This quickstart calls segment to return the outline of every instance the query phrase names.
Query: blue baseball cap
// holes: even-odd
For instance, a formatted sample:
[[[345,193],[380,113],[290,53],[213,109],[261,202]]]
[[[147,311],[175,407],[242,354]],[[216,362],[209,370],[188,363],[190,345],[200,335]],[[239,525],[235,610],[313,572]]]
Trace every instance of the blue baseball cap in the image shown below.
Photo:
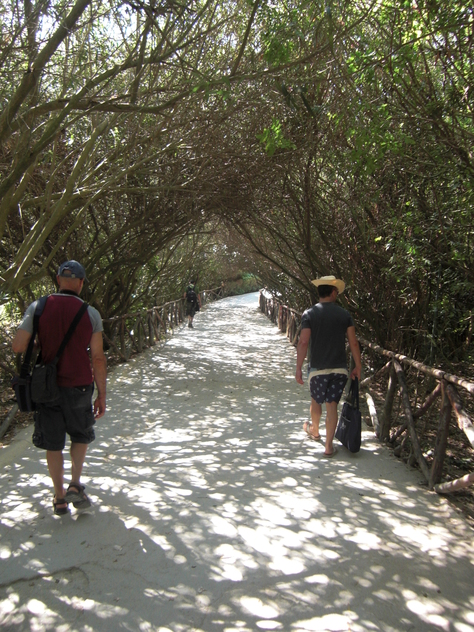
[[[70,260],[65,262],[61,264],[58,270],[58,276],[68,278],[74,278],[83,279],[87,280],[85,270],[83,266],[78,262],[74,260]]]

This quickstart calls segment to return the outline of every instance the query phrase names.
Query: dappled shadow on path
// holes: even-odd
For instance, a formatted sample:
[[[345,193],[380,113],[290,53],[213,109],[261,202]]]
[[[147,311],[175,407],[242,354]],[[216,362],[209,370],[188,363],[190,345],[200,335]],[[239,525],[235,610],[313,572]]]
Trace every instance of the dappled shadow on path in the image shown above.
[[[334,459],[323,459],[324,445],[306,440],[300,426],[308,414],[309,394],[294,381],[295,353],[285,338],[258,312],[255,295],[216,302],[196,317],[194,330],[183,329],[160,349],[150,351],[114,371],[109,390],[109,410],[88,456],[85,481],[95,503],[94,512],[57,519],[50,512],[51,496],[43,456],[28,446],[0,475],[2,500],[0,555],[0,623],[10,630],[158,630],[162,631],[339,630],[438,630],[474,631],[473,533],[443,500],[421,488],[420,479],[378,446],[367,431],[360,454],[341,453]]]

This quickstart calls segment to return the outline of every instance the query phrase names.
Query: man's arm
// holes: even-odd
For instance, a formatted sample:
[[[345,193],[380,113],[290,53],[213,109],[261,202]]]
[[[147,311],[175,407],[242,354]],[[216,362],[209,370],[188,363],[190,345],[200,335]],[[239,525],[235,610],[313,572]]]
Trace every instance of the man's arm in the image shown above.
[[[353,380],[356,376],[360,381],[361,377],[361,356],[359,344],[356,337],[354,325],[347,328],[347,336],[352,356],[354,360],[355,366],[351,373],[351,377]]]
[[[35,301],[29,305],[26,311],[22,321],[12,342],[12,348],[15,353],[24,353],[27,349],[29,343],[34,329],[34,321],[35,311],[39,301]],[[34,343],[34,349],[39,347],[37,339]]]
[[[22,353],[26,351],[29,342],[32,334],[24,329],[18,329],[18,330],[12,342],[12,348],[14,353]]]
[[[103,349],[103,343],[102,332],[97,332],[92,335],[90,343],[91,359],[94,375],[94,380],[98,390],[98,395],[94,403],[94,414],[97,419],[104,415],[106,408],[106,385],[107,369],[106,358]]]
[[[311,335],[311,329],[307,328],[301,330],[301,331],[297,348],[297,357],[295,380],[299,383],[304,385],[304,381],[302,375],[302,366],[305,359],[307,355],[307,351]]]

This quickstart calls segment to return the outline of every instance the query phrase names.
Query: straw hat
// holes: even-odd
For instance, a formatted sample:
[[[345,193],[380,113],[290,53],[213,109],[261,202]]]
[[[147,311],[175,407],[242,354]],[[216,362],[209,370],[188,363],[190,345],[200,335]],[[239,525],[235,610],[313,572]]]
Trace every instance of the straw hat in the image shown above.
[[[332,275],[328,276],[324,276],[319,278],[312,281],[313,284],[317,287],[321,285],[326,285],[333,286],[337,289],[339,294],[342,294],[345,288],[345,283],[341,280]]]

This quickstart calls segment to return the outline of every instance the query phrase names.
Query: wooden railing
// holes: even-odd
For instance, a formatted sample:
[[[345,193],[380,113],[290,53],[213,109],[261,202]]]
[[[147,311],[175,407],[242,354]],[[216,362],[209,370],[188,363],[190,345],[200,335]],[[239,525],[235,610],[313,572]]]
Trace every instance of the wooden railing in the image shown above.
[[[276,299],[267,297],[266,297],[261,290],[259,301],[261,311],[274,323],[278,326],[280,330],[286,334],[292,344],[296,346],[298,339],[300,330],[301,314],[285,305],[279,303]]]
[[[167,334],[185,320],[185,299],[181,298],[167,303],[160,306],[156,306],[132,313],[103,319],[104,327],[104,340],[109,349],[108,355],[113,351],[121,361],[126,361],[135,353],[140,353],[145,349],[155,345],[159,341],[167,337]],[[201,307],[222,296],[222,287],[201,291]]]
[[[370,383],[385,372],[389,372],[387,391],[384,404],[379,421],[374,402],[369,392],[367,394],[369,413],[368,425],[373,426],[377,437],[381,440],[392,444],[395,454],[399,455],[409,440],[411,445],[409,460],[417,462],[430,488],[439,493],[447,493],[461,489],[474,484],[474,472],[452,481],[441,482],[449,435],[449,425],[453,415],[458,426],[465,434],[470,444],[474,449],[474,427],[471,417],[467,411],[457,389],[462,389],[470,395],[474,395],[474,383],[463,378],[423,364],[400,354],[386,350],[370,341],[359,339],[364,353],[370,352],[389,359],[387,363],[373,375],[361,381],[361,388],[368,389]],[[260,296],[260,308],[287,336],[293,345],[297,346],[300,330],[301,314],[280,303],[274,298],[266,297],[261,291]],[[440,399],[437,431],[433,449],[423,451],[415,423]],[[419,406],[416,396],[410,395],[405,374],[402,365],[413,368],[419,373],[436,382],[436,386]],[[393,407],[397,391],[399,391],[403,412],[403,420],[397,427],[393,420]],[[431,459],[427,458],[427,452],[431,452]]]
[[[463,389],[470,395],[474,395],[474,383],[462,378],[423,364],[405,356],[384,349],[364,339],[359,339],[362,345],[376,354],[390,359],[378,372],[378,376],[388,371],[389,375],[385,400],[379,422],[376,414],[371,415],[376,434],[381,440],[396,444],[395,454],[400,453],[409,438],[411,445],[411,458],[417,462],[428,483],[428,487],[440,493],[447,493],[474,484],[474,472],[453,481],[441,483],[442,473],[448,443],[450,420],[454,417],[460,430],[464,432],[470,444],[474,449],[474,426],[469,414],[465,408],[457,388]],[[427,451],[423,452],[416,426],[416,420],[421,419],[438,399],[439,401],[438,426],[430,464],[425,456]],[[418,373],[436,381],[436,386],[419,406],[415,397],[411,397],[402,365],[416,369]],[[395,428],[393,424],[393,411],[395,396],[399,390],[402,405],[404,421]],[[375,375],[361,382],[361,386],[367,386]]]
[[[140,353],[146,348],[153,346],[177,326],[185,320],[185,299],[181,298],[161,305],[131,313],[109,318],[103,318],[105,343],[109,348],[108,356],[112,350],[121,361],[126,361],[135,353]],[[201,292],[201,301],[202,307],[214,297],[219,298],[222,288],[218,288]]]

